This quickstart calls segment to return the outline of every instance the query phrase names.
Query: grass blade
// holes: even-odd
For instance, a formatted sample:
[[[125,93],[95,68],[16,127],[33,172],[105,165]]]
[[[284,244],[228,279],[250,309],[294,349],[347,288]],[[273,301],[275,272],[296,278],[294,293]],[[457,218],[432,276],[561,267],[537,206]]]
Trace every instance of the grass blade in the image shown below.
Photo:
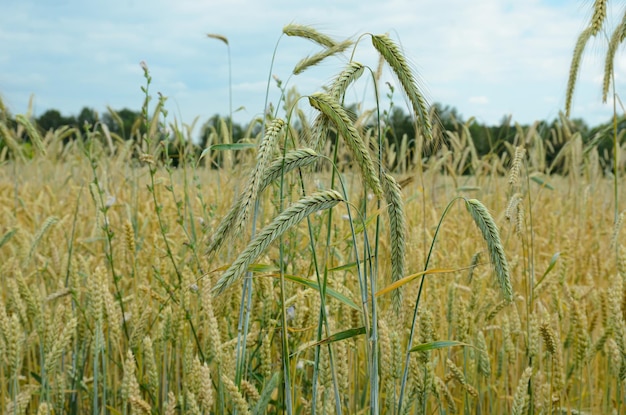
[[[470,345],[462,342],[449,340],[443,340],[441,341],[437,341],[429,342],[417,345],[411,348],[408,352],[420,352],[433,350],[451,347],[462,346],[466,346],[473,347]]]
[[[325,287],[325,293],[334,298],[340,301],[346,305],[356,310],[362,310],[356,303],[346,296],[329,287]],[[319,284],[315,281],[300,277],[294,275],[284,274],[284,278],[291,281],[313,289],[319,292],[320,288]],[[280,274],[268,274],[273,277],[280,278]]]
[[[395,290],[401,287],[419,277],[425,275],[443,273],[457,272],[459,269],[432,269],[412,274],[396,281],[384,288],[376,292],[375,296],[379,297]]]

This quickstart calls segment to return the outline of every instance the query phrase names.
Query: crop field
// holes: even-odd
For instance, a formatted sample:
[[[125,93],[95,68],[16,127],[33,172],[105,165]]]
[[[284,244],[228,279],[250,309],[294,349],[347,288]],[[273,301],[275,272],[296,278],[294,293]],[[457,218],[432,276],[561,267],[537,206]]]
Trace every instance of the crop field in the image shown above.
[[[126,141],[100,124],[43,131],[25,115],[9,120],[3,105],[0,112],[0,413],[7,414],[336,414],[617,414],[626,412],[626,252],[623,176],[626,144],[616,139],[612,166],[594,140],[585,141],[564,116],[551,128],[547,142],[534,127],[515,127],[513,137],[488,154],[479,154],[467,127],[445,132],[427,105],[400,50],[388,36],[372,36],[370,45],[396,76],[418,127],[415,137],[404,136],[398,145],[389,145],[383,110],[348,111],[342,100],[347,90],[368,77],[370,89],[377,81],[376,71],[352,61],[322,91],[304,98],[285,92],[283,101],[235,143],[225,121],[223,130],[211,133],[205,148],[197,149],[188,130],[168,119],[165,99],[150,101],[150,72],[144,65],[146,98],[132,138]],[[306,27],[289,25],[284,33],[317,42],[325,51],[298,64],[300,71],[354,46],[348,41],[337,42]]]

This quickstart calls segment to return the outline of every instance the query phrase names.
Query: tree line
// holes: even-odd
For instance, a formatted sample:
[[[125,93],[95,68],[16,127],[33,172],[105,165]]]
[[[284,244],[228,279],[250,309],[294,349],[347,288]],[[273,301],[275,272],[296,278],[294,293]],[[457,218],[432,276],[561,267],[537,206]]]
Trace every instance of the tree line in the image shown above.
[[[481,123],[473,118],[466,119],[453,107],[435,103],[431,108],[435,127],[438,131],[441,144],[447,145],[451,134],[465,132],[471,139],[478,155],[499,154],[506,149],[507,144],[513,144],[520,131],[527,131],[532,127],[547,145],[546,162],[550,163],[566,143],[564,139],[559,136],[565,128],[570,135],[579,133],[582,138],[583,144],[596,146],[602,163],[608,166],[612,163],[613,120],[591,128],[581,119],[572,120],[561,117],[549,121],[545,120],[538,121],[532,125],[519,125],[513,122],[512,117],[503,117],[499,124],[491,125]],[[76,115],[66,116],[56,109],[50,109],[32,119],[43,134],[64,127],[74,127],[83,131],[95,127],[97,123],[105,124],[109,131],[126,140],[138,140],[143,120],[141,112],[126,108],[116,111],[111,110],[101,115],[92,108],[85,107]],[[416,126],[413,117],[400,108],[392,106],[389,110],[385,110],[382,115],[384,126],[384,139],[398,150],[404,139],[409,152],[415,148]],[[236,143],[249,133],[257,134],[261,127],[257,120],[247,125],[232,121],[226,116],[215,114],[204,123],[194,141],[199,152],[206,147],[210,134],[227,135]],[[623,141],[626,124],[626,117],[621,117],[617,123],[618,140]],[[10,127],[15,122],[5,108],[3,118]]]

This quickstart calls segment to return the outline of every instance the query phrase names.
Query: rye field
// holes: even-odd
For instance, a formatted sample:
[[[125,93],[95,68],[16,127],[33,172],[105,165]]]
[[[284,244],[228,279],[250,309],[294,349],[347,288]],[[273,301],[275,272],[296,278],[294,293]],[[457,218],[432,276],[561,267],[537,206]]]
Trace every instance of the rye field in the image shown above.
[[[500,152],[479,156],[468,128],[444,132],[431,112],[399,47],[387,35],[371,35],[358,41],[380,54],[380,64],[394,73],[418,127],[415,137],[403,137],[398,147],[385,141],[387,126],[381,108],[348,110],[343,100],[347,90],[363,85],[374,89],[379,79],[377,68],[350,61],[319,92],[302,97],[290,92],[236,143],[228,126],[210,135],[206,148],[196,149],[188,129],[169,119],[165,97],[151,100],[149,68],[144,66],[145,100],[131,140],[124,140],[101,125],[43,131],[25,115],[0,119],[0,414],[454,414],[617,414],[626,412],[626,252],[623,180],[626,145],[616,136],[611,167],[595,141],[585,142],[564,116],[552,129],[547,142],[534,127],[519,127]],[[320,44],[322,53],[304,59],[293,72],[308,70],[321,60],[356,47],[352,41],[335,41],[305,26],[289,25],[283,31]]]

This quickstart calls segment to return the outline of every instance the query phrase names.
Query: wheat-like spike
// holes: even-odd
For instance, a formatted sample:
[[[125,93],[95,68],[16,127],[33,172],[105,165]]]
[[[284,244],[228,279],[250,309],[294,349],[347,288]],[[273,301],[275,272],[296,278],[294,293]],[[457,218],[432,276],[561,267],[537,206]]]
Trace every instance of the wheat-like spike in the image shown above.
[[[136,323],[134,326],[130,339],[130,345],[134,348],[138,346],[143,339],[152,313],[152,308],[148,305],[144,305],[143,310]]]
[[[229,377],[222,373],[221,379],[224,386],[226,390],[230,396],[233,402],[234,407],[236,408],[237,412],[243,415],[250,415],[249,407],[247,403],[239,390],[233,381]]]
[[[338,387],[342,390],[348,390],[350,385],[350,373],[351,373],[349,364],[350,360],[348,358],[348,342],[338,342],[335,347],[336,347],[336,358],[337,368],[336,370]]]
[[[504,214],[506,220],[514,223],[516,230],[520,227],[518,222],[520,218],[520,210],[522,213],[522,220],[523,218],[523,210],[522,201],[523,195],[520,193],[515,193],[510,199]]]
[[[78,321],[74,316],[65,326],[57,338],[48,354],[46,355],[45,362],[45,373],[52,374],[55,370],[61,356],[66,352],[75,334]]]
[[[419,340],[421,344],[432,342],[435,338],[435,333],[433,321],[433,316],[430,307],[424,307],[419,314]],[[429,350],[424,351],[419,351],[417,355],[420,365],[425,365],[430,361],[430,357],[432,352]]]
[[[33,254],[36,248],[43,236],[50,227],[59,221],[58,217],[50,216],[44,222],[39,230],[35,234],[27,257],[27,261],[29,261]]]
[[[202,306],[203,310],[206,314],[205,321],[206,321],[208,337],[208,348],[207,358],[221,363],[221,349],[220,349],[222,342],[218,322],[214,312],[213,301],[211,294],[211,288],[209,284],[208,279],[204,279],[201,293],[202,297]]]
[[[6,312],[6,309],[4,303],[0,297],[0,356],[3,356],[8,347],[7,344],[10,331],[9,327],[9,318]]]
[[[389,328],[385,319],[380,319],[378,323],[379,333],[378,331],[379,337],[380,358],[381,368],[380,381],[388,396],[393,396],[394,378],[392,371],[393,369],[392,354],[391,352],[392,346]],[[387,405],[393,404],[393,399],[387,399]],[[396,406],[388,407],[388,411]]]
[[[607,345],[609,366],[609,372],[613,375],[618,375],[619,371],[622,361],[622,354],[618,345],[616,341],[611,337],[609,337],[606,344]]]
[[[153,343],[150,337],[146,336],[143,340],[144,366],[144,372],[147,379],[144,383],[146,384],[149,391],[153,396],[158,396],[159,379],[157,366],[153,348]]]
[[[307,216],[316,211],[330,209],[340,202],[344,200],[340,194],[333,190],[317,193],[303,198],[286,209],[268,225],[260,231],[218,281],[212,290],[214,295],[218,295],[231,285],[245,273],[251,263],[265,250],[270,243],[280,236],[288,229],[298,223]]]
[[[331,47],[324,49],[323,51],[304,58],[297,63],[293,70],[293,74],[297,75],[301,73],[310,67],[314,66],[320,63],[325,59],[329,57],[343,52],[349,48],[353,43],[351,40],[345,40]]]
[[[134,413],[137,413],[145,415],[151,415],[151,405],[143,399],[141,397],[138,393],[137,395],[132,395],[129,399],[132,408]]]
[[[529,403],[528,390],[528,383],[532,375],[532,367],[527,367],[519,380],[514,397],[512,411],[512,415],[521,415],[526,413],[526,410]]]
[[[494,266],[498,282],[505,299],[510,302],[513,300],[513,293],[509,268],[497,227],[491,215],[482,203],[475,199],[466,199],[466,205],[470,213],[481,232],[487,244],[488,249],[491,261]]]
[[[565,106],[566,116],[570,116],[572,100],[581,60],[586,45],[592,35],[593,30],[590,26],[580,34],[575,47],[570,68],[568,81],[566,95],[566,101]],[[606,68],[605,73],[606,75]]]
[[[422,133],[426,139],[432,140],[432,126],[429,117],[428,105],[423,95],[418,89],[416,79],[405,58],[396,44],[386,35],[372,35],[372,44],[384,58],[391,68],[400,82],[412,105],[416,117],[419,122]]]
[[[167,397],[164,413],[166,415],[175,415],[179,412],[176,411],[177,401],[176,397],[172,391],[169,391]]]
[[[266,379],[270,379],[272,375],[272,364],[271,355],[272,347],[270,334],[268,333],[263,336],[261,340],[259,359],[260,357],[260,365],[259,369],[262,376]],[[299,325],[295,327],[300,327]]]
[[[491,364],[489,356],[487,350],[487,346],[483,331],[482,330],[478,332],[477,338],[477,342],[476,346],[478,350],[478,363],[477,365],[478,373],[484,377],[489,377],[491,374]]]
[[[243,194],[235,227],[237,234],[241,231],[247,219],[248,213],[253,202],[258,197],[267,166],[270,162],[275,145],[281,131],[285,123],[281,118],[275,118],[269,125],[266,130],[264,135],[261,140],[257,154],[257,161],[255,167],[252,172],[248,186]]]
[[[135,255],[136,249],[134,230],[131,222],[127,220],[124,224],[124,235],[125,247],[127,251],[131,258]]]
[[[106,314],[109,334],[113,341],[119,340],[121,336],[122,318],[121,311],[112,294],[109,290],[108,285],[104,278],[101,282],[101,290],[103,298],[104,307]]]
[[[16,313],[20,320],[24,325],[28,324],[28,318],[27,307],[20,294],[18,286],[16,280],[12,278],[6,280],[7,290],[10,294],[7,299],[9,307],[13,309],[14,313]]]
[[[217,251],[225,241],[227,241],[230,237],[236,220],[241,209],[242,198],[239,198],[219,224],[213,233],[211,240],[205,254],[210,255]]]
[[[256,404],[260,399],[260,394],[256,387],[250,382],[248,380],[242,379],[241,384],[241,390],[246,397],[250,400],[252,404]]]
[[[553,329],[548,321],[545,321],[540,324],[539,331],[546,347],[546,349],[550,354],[555,355],[557,351],[557,343],[556,336]]]
[[[318,160],[319,154],[312,149],[304,148],[290,151],[284,156],[274,161],[266,170],[263,176],[261,184],[256,194],[259,194],[271,183],[279,178],[283,175],[298,168],[302,168],[314,163]],[[241,209],[242,199],[241,196],[233,205],[227,214],[222,220],[214,232],[206,254],[210,255],[218,250],[222,245],[226,241],[230,238],[233,232],[235,222]]]
[[[8,325],[9,329],[8,333],[5,333],[6,339],[6,359],[8,368],[8,372],[11,377],[18,375],[23,357],[22,352],[24,347],[25,339],[24,331],[17,314],[13,314],[9,319]]]
[[[135,374],[135,366],[136,368],[135,358],[130,348],[127,352],[127,355],[123,365],[123,375],[122,382],[120,388],[121,396],[124,402],[129,402],[132,396],[138,396],[140,391],[138,383]]]
[[[508,182],[511,187],[517,186],[519,182],[519,176],[525,154],[525,147],[521,146],[516,147],[514,156],[509,175]]]
[[[296,24],[287,24],[283,29],[283,33],[288,36],[292,36],[304,38],[312,41],[318,44],[327,48],[333,48],[337,43],[333,39],[326,35],[322,34],[316,30],[309,26],[302,25]]]
[[[391,262],[392,268],[391,277],[393,283],[405,277],[406,265],[405,259],[406,247],[406,223],[402,193],[400,187],[393,176],[386,172],[384,172],[381,180],[385,198],[387,202],[387,211],[389,216],[390,228]],[[392,303],[396,312],[400,311],[402,304],[402,289],[395,289],[392,295]]]
[[[447,406],[451,413],[457,413],[457,408],[456,403],[453,396],[451,392],[444,381],[439,377],[435,375],[433,381],[432,387],[434,392],[440,401],[445,401]]]
[[[314,149],[307,148],[300,149],[289,151],[285,156],[275,160],[268,168],[266,171],[261,184],[260,191],[264,190],[269,184],[279,179],[282,175],[292,171],[298,168],[304,168],[316,162],[320,156]]]
[[[363,74],[364,70],[364,66],[359,62],[352,61],[348,65],[335,79],[332,85],[330,90],[331,96],[337,100],[339,100],[345,93],[349,85],[356,81]]]
[[[21,391],[14,399],[7,404],[5,408],[6,414],[19,415],[24,415],[29,404],[33,393],[37,388],[35,385],[26,385]]]
[[[364,180],[379,198],[383,193],[378,175],[373,161],[366,145],[350,119],[344,108],[334,99],[329,95],[325,93],[315,93],[309,97],[310,105],[324,113],[335,126],[340,134],[346,141],[361,170]]]
[[[19,144],[16,137],[14,135],[13,131],[9,130],[6,125],[4,121],[0,123],[0,137],[7,146],[11,151],[14,157],[18,158],[23,161],[26,159],[23,149]]]
[[[223,35],[219,34],[212,33],[208,33],[205,35],[209,38],[218,40],[229,46],[229,42],[227,37]]]
[[[210,372],[209,368],[205,362],[200,369],[200,389],[198,395],[198,400],[200,404],[205,411],[209,412],[214,400],[213,395],[213,389]]]
[[[50,405],[46,402],[41,402],[37,410],[37,415],[49,415],[51,414],[51,410]]]
[[[28,134],[35,146],[42,155],[45,156],[47,152],[43,144],[43,140],[40,134],[35,127],[28,118],[23,115],[19,114],[15,116],[15,120],[18,124],[22,125]]]
[[[515,233],[518,237],[518,238],[522,239],[524,233],[525,227],[525,222],[524,207],[521,203],[517,205],[517,213],[515,223]]]
[[[626,12],[625,12],[620,22],[611,35],[608,45],[607,53],[605,59],[605,64],[603,82],[603,102],[607,101],[608,94],[614,71],[614,59],[618,46],[623,42],[626,35]]]
[[[104,295],[102,288],[104,281],[106,281],[106,269],[102,266],[97,266],[90,278],[87,278],[87,289],[89,301],[87,309],[89,319],[97,323],[101,324],[103,320],[103,313]]]
[[[186,397],[185,402],[186,409],[185,414],[188,415],[203,415],[197,401],[196,394],[189,389],[187,389],[185,396]]]
[[[451,359],[447,358],[446,361],[446,365],[449,370],[450,370],[452,377],[464,387],[467,385],[467,381],[464,375],[460,369]]]
[[[612,235],[610,241],[610,248],[613,249],[615,248],[619,239],[620,233],[621,228],[624,221],[624,217],[626,216],[626,209],[619,214],[619,215],[614,225]]]
[[[32,323],[34,328],[40,333],[42,333],[44,328],[44,319],[42,311],[42,302],[39,294],[35,286],[29,287],[29,285],[26,281],[20,269],[16,267],[14,271],[15,278],[18,286],[19,292],[27,308],[27,315]]]
[[[571,316],[575,339],[575,363],[579,368],[586,360],[590,345],[589,335],[587,331],[587,320],[586,316],[580,308],[579,302],[573,300],[572,305],[572,311]]]
[[[595,36],[599,33],[606,19],[607,13],[607,6],[608,0],[595,0],[593,13],[590,26],[592,29],[592,35]]]
[[[323,113],[319,113],[315,118],[311,130],[311,136],[307,140],[306,145],[312,148],[316,151],[321,152],[326,144],[326,137],[327,137],[330,124],[329,118]]]

